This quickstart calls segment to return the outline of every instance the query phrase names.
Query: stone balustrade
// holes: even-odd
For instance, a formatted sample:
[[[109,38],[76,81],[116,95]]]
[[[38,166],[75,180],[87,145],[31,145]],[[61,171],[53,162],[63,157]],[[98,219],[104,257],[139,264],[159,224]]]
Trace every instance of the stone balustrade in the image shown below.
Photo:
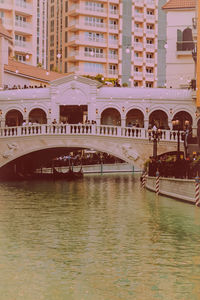
[[[31,136],[40,135],[84,135],[107,136],[127,138],[133,139],[131,138],[139,139],[148,140],[150,137],[147,129],[143,128],[127,127],[115,126],[107,125],[85,124],[57,124],[51,125],[45,124],[41,125],[42,124],[31,125],[12,127],[0,127],[0,138],[9,137]],[[177,142],[177,131],[167,130],[162,130],[162,133],[160,137],[160,141],[168,141]]]

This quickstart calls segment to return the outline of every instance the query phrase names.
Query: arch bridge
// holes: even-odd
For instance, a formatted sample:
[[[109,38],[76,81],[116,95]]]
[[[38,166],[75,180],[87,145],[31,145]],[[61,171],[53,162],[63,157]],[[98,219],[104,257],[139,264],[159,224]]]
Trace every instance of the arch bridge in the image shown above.
[[[153,149],[152,141],[150,141],[148,131],[144,128],[127,127],[103,125],[91,124],[60,124],[52,125],[44,124],[42,125],[39,124],[35,125],[31,125],[12,127],[8,127],[0,128],[0,147],[1,151],[0,156],[0,169],[3,167],[19,158],[22,158],[37,151],[44,150],[48,151],[53,148],[54,149],[78,148],[93,149],[97,151],[106,152],[119,158],[133,165],[141,170],[145,161],[152,155]],[[177,147],[177,131],[167,130],[163,130],[158,145],[158,154],[164,153],[170,151],[176,151]],[[183,149],[183,145],[181,141],[181,150]]]

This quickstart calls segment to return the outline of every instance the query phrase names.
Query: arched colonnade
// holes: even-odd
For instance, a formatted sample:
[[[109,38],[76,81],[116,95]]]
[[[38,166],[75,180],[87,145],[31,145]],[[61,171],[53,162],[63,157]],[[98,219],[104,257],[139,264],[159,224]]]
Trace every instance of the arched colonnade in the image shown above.
[[[172,121],[176,119],[180,120],[180,129],[184,129],[184,125],[186,120],[188,121],[191,128],[197,121],[193,119],[192,114],[185,110],[175,111],[174,114],[165,110],[157,108],[149,110],[146,108],[145,110],[137,107],[137,108],[132,107],[126,110],[122,106],[122,110],[115,107],[106,107],[99,112],[97,116],[93,118],[99,124],[104,125],[121,126],[126,127],[134,126],[142,128],[148,128],[154,125],[158,128],[165,129],[176,129],[178,128],[173,128]],[[44,124],[50,123],[53,119],[50,109],[34,107],[29,111],[22,108],[14,108],[10,109],[6,112],[4,116],[1,116],[1,126],[21,126],[24,121],[33,123]]]

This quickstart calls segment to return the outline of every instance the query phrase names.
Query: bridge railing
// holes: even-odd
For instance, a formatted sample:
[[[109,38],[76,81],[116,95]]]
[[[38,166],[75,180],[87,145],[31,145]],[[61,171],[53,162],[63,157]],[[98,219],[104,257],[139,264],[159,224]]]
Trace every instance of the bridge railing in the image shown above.
[[[0,138],[9,137],[31,136],[38,135],[87,135],[108,136],[119,137],[141,139],[150,139],[149,133],[147,129],[143,128],[129,127],[124,127],[108,125],[84,124],[57,124],[53,125],[43,124],[39,124],[35,125],[31,125],[12,127],[0,127]],[[162,130],[160,141],[177,141],[177,131],[166,130]]]

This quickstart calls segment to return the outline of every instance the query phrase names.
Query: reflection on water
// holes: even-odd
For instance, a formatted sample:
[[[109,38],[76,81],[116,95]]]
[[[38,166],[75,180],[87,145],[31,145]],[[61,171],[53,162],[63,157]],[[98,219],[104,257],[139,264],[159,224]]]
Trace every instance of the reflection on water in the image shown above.
[[[140,185],[139,176],[128,174],[122,175],[89,175],[79,182],[29,182],[7,183],[0,184],[0,300],[24,299],[29,300],[67,300],[149,300],[153,299],[176,300],[195,300],[200,299],[200,210],[194,206],[168,199],[143,190]]]

